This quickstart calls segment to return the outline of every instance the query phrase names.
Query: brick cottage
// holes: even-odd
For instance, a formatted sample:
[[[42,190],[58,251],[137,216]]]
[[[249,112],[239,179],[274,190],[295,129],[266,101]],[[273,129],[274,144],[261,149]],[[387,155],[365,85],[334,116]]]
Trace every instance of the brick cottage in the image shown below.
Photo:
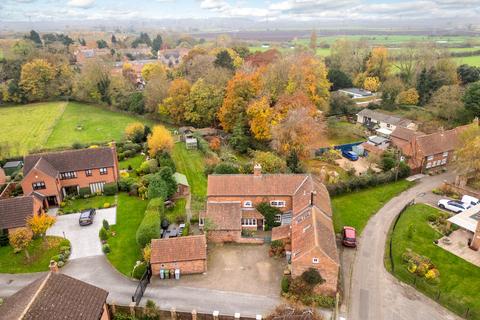
[[[24,160],[24,178],[21,185],[24,193],[28,194],[34,191],[44,196],[49,206],[57,206],[68,195],[78,195],[81,188],[88,188],[91,193],[96,193],[103,192],[104,185],[110,183],[116,183],[119,178],[118,164],[115,146],[113,143],[112,147],[104,147],[35,154],[26,156]]]

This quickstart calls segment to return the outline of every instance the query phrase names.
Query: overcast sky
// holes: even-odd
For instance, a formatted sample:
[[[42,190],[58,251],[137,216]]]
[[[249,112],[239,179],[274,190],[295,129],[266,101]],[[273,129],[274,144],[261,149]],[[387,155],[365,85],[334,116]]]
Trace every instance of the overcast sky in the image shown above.
[[[393,19],[456,18],[460,21],[465,18],[480,18],[480,0],[327,0],[240,0],[236,1],[226,0],[0,0],[0,21],[48,21],[55,20],[112,19],[120,20],[142,18],[160,19],[165,18],[197,18],[220,17],[244,17],[273,20],[278,19],[312,20],[337,19],[377,19],[384,20]]]

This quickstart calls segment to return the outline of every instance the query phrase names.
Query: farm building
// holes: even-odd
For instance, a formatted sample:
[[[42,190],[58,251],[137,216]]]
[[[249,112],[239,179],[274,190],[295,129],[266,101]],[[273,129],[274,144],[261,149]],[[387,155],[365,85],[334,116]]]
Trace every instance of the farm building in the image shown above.
[[[3,167],[3,169],[5,173],[7,176],[11,176],[14,173],[19,170],[23,167],[23,162],[21,161],[8,161]]]

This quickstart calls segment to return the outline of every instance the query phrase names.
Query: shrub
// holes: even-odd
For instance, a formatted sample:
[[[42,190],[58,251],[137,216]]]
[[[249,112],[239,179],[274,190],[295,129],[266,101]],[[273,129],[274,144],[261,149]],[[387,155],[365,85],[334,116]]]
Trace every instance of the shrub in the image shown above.
[[[301,301],[305,304],[315,306],[315,307],[328,308],[330,309],[335,307],[335,303],[336,301],[334,297],[327,296],[315,294],[308,296],[302,297]]]
[[[110,228],[109,222],[105,219],[104,218],[102,222],[103,228],[105,228],[107,230],[111,229]]]
[[[169,198],[174,195],[177,190],[177,183],[173,175],[174,172],[172,171],[170,167],[164,167],[159,171],[159,175],[164,182],[165,182],[167,189],[167,198]]]
[[[188,236],[190,231],[190,224],[188,221],[185,225],[185,227],[182,231],[182,236]]]
[[[310,285],[313,286],[317,285],[317,284],[325,282],[325,281],[321,276],[317,269],[313,268],[309,268],[309,269],[303,272],[301,276],[304,281]]]
[[[137,244],[143,248],[152,241],[150,240],[160,238],[160,218],[162,214],[164,209],[163,204],[164,200],[161,198],[155,198],[151,199],[147,206],[147,208],[143,219],[137,230],[136,234],[136,238]]]
[[[107,202],[103,204],[103,208],[110,208],[111,204]]]
[[[275,222],[275,218],[277,215],[282,213],[280,209],[270,206],[270,204],[266,202],[261,202],[256,208],[265,218],[265,230],[270,230],[274,227],[279,226],[279,222]]]
[[[80,188],[79,191],[79,196],[83,198],[87,195],[90,195],[91,193],[91,191],[89,187],[83,187],[85,188]]]
[[[109,244],[103,244],[102,249],[102,251],[106,254],[107,254],[111,252],[111,248],[110,248]]]
[[[127,139],[131,140],[136,143],[138,143],[142,141],[143,140],[145,128],[143,124],[139,122],[135,122],[128,125],[125,130],[125,135]]]
[[[116,183],[109,183],[104,185],[104,194],[107,196],[111,196],[116,194],[117,192],[118,194],[118,187]]]
[[[281,285],[281,289],[283,293],[287,293],[289,291],[290,283],[290,277],[285,276],[282,278]]]
[[[137,264],[134,268],[132,272],[132,277],[136,279],[141,279],[144,274],[145,273],[147,268],[147,265],[144,261],[143,263]]]
[[[123,178],[123,177],[119,180],[118,187],[120,191],[122,191],[126,192],[130,191],[132,185],[136,182],[134,178],[130,177]]]
[[[53,256],[49,259],[52,260],[58,263],[60,260],[61,262],[60,255],[57,255]]]
[[[237,165],[232,163],[226,162],[221,162],[215,166],[214,173],[217,174],[237,174],[239,173],[239,169]]]
[[[57,264],[58,267],[61,268],[65,265],[65,262],[63,261],[58,261]]]
[[[167,199],[168,197],[168,187],[165,181],[159,176],[155,176],[154,178],[150,180],[150,182],[148,186],[147,197],[150,199],[158,198]]]
[[[72,148],[75,149],[81,149],[85,147],[84,145],[78,142],[74,142],[72,145]]]
[[[144,161],[140,166],[140,171],[145,174],[154,173],[156,173],[158,170],[158,161],[155,159],[149,159],[151,160]]]
[[[176,167],[174,162],[169,153],[165,152],[162,152],[158,153],[156,158],[160,167],[162,168],[165,167],[170,167],[172,170],[172,172],[176,172]]]
[[[122,153],[124,158],[128,158],[132,157],[137,153],[133,150],[127,150]]]
[[[108,239],[108,235],[107,231],[103,226],[99,231],[99,236],[100,240],[105,241]]]

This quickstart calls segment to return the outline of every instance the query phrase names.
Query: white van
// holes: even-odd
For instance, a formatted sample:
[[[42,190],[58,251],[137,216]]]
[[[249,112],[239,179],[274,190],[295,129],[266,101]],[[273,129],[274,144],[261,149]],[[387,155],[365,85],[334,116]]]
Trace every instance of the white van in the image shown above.
[[[474,205],[480,204],[480,200],[474,197],[468,195],[464,195],[461,200],[461,201],[467,205],[476,206]]]

